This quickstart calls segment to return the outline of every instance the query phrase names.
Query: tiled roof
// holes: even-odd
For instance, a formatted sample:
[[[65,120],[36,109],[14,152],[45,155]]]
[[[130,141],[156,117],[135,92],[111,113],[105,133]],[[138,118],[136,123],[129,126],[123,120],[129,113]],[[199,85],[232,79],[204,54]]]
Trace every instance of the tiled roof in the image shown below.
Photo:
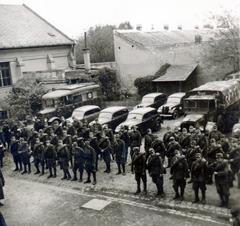
[[[197,64],[193,64],[191,65],[173,65],[169,67],[164,75],[159,77],[159,78],[153,80],[153,82],[164,82],[181,81],[185,81],[191,74],[196,68],[197,66]]]
[[[153,47],[155,48],[160,47],[165,47],[178,44],[194,44],[195,42],[195,37],[196,35],[200,35],[202,39],[201,41],[204,42],[208,41],[212,38],[215,38],[215,34],[214,30],[210,29],[205,29],[201,30],[199,29],[195,29],[193,30],[172,30],[166,31],[168,30],[160,31],[152,31],[148,32],[144,31],[128,30],[115,30],[114,33],[117,36],[129,42],[139,46],[146,47]]]
[[[52,25],[42,18],[28,7],[25,5],[0,5],[0,49],[16,48],[31,47],[46,46],[67,45],[71,45],[75,42],[72,40]]]

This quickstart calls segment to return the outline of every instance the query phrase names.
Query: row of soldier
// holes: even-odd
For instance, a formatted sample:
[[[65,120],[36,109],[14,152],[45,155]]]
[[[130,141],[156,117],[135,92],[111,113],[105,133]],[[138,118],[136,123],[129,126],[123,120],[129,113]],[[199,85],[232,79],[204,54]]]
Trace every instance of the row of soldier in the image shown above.
[[[69,164],[72,166],[73,176],[72,180],[77,180],[77,170],[80,174],[79,178],[81,182],[84,168],[88,175],[86,183],[91,183],[90,175],[93,174],[93,184],[96,184],[96,173],[99,159],[103,159],[106,166],[106,173],[111,173],[111,159],[116,161],[118,168],[117,174],[125,174],[125,165],[127,161],[128,153],[128,149],[130,149],[131,164],[131,171],[135,173],[135,178],[137,182],[137,194],[141,192],[140,183],[142,179],[144,187],[143,191],[147,193],[147,180],[146,169],[157,187],[157,195],[164,196],[163,182],[166,172],[166,168],[170,168],[171,177],[175,194],[174,198],[183,200],[186,183],[186,178],[191,177],[189,183],[193,183],[193,187],[196,203],[200,201],[198,193],[201,189],[202,197],[201,201],[204,205],[206,201],[206,184],[211,184],[213,176],[215,174],[215,182],[222,206],[228,206],[229,192],[229,188],[232,184],[234,176],[239,172],[240,164],[240,149],[236,140],[231,142],[215,128],[212,132],[207,135],[195,128],[190,126],[189,131],[183,127],[181,132],[178,130],[166,132],[162,141],[149,130],[144,139],[144,151],[141,150],[142,136],[135,126],[129,130],[123,127],[119,133],[114,135],[112,131],[106,127],[104,128],[96,121],[90,125],[85,122],[81,123],[75,119],[72,123],[66,121],[59,125],[55,123],[51,126],[46,124],[41,127],[36,128],[30,135],[23,127],[12,132],[12,140],[10,145],[10,149],[16,165],[16,170],[21,170],[21,162],[25,168],[22,173],[31,172],[30,155],[32,155],[36,169],[36,174],[44,174],[46,168],[50,169],[48,178],[56,176],[56,163],[58,162],[64,173],[63,179],[70,179]]]

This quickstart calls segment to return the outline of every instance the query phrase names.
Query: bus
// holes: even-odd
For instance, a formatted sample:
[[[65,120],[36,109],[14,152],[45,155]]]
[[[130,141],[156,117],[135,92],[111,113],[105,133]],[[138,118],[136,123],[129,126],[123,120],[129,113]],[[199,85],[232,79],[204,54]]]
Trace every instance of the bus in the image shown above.
[[[42,96],[42,101],[43,109],[37,113],[38,118],[45,118],[49,119],[53,117],[60,117],[62,116],[66,118],[70,117],[74,109],[81,106],[86,105],[90,105],[94,104],[100,106],[102,105],[102,97],[101,93],[100,86],[94,83],[89,82],[85,83],[70,85],[65,85],[47,93]]]

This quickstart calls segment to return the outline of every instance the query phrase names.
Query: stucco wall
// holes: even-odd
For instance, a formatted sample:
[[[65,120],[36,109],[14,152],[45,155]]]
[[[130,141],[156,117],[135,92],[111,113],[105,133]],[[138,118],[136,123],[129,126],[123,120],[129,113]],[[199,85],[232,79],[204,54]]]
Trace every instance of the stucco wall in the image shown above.
[[[205,58],[206,54],[204,52],[207,48],[206,44],[192,44],[178,45],[166,48],[146,48],[139,46],[137,46],[121,38],[114,34],[114,46],[116,66],[119,77],[121,83],[124,88],[128,88],[130,92],[136,92],[136,88],[134,86],[134,81],[136,78],[148,75],[153,75],[163,64],[168,63],[173,65],[192,64],[198,64],[197,85],[205,83],[209,81],[214,80],[221,78],[226,74],[232,72],[232,66],[228,64],[220,64],[217,66],[213,66],[206,64]]]
[[[28,76],[32,74],[40,76],[46,74],[47,74],[49,78],[53,75],[53,78],[56,78],[56,70],[59,71],[69,68],[69,63],[68,58],[69,52],[72,50],[70,46],[62,46],[58,47],[48,47],[34,48],[18,49],[0,50],[0,62],[10,62],[12,81],[13,85],[16,81],[24,76]],[[0,99],[3,99],[10,87],[0,87]],[[49,64],[48,55],[52,56],[53,62]],[[22,66],[17,66],[17,58],[20,59]]]

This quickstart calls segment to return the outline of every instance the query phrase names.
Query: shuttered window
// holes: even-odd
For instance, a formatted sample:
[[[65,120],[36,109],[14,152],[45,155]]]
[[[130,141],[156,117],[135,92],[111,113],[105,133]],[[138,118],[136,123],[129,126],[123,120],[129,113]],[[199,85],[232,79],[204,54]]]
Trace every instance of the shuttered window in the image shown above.
[[[12,81],[11,77],[10,66],[8,62],[0,62],[0,87],[3,87],[12,85]]]

